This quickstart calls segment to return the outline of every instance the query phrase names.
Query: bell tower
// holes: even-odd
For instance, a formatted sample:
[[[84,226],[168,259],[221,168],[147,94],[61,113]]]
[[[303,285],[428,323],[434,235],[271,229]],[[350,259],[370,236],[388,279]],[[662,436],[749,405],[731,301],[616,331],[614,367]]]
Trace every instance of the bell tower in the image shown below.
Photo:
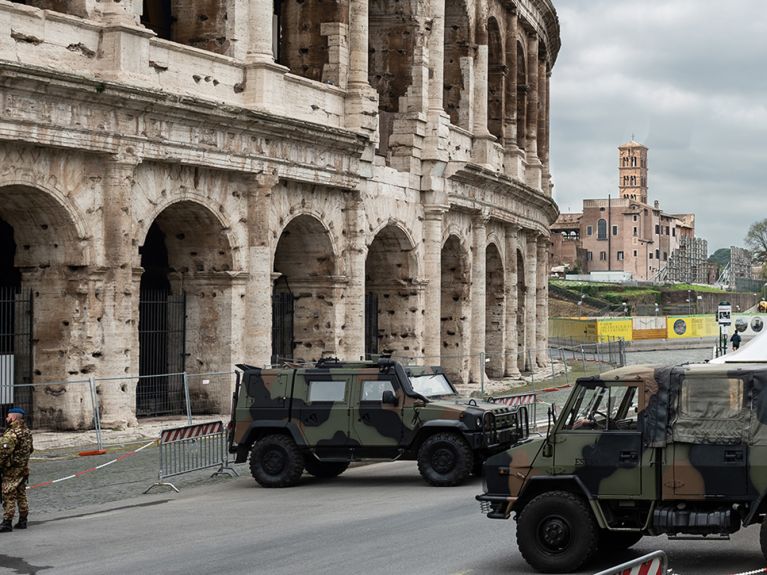
[[[619,194],[621,198],[626,198],[638,201],[647,205],[647,154],[648,148],[633,140],[619,147]]]

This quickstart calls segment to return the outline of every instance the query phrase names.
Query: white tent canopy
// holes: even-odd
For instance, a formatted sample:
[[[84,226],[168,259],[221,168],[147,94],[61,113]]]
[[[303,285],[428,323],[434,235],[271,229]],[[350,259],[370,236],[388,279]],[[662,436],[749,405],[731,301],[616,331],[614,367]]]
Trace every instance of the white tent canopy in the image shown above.
[[[767,363],[767,331],[764,331],[743,345],[737,350],[714,359],[710,360],[710,363],[720,364],[725,363]]]

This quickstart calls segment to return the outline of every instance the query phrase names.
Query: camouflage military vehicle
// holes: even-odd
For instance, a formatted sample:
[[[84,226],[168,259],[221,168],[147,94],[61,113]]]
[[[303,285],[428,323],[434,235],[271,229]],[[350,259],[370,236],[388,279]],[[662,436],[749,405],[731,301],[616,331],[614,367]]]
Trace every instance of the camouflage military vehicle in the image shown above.
[[[385,359],[377,362],[342,363],[337,360],[323,361],[311,367],[267,369],[238,364],[243,376],[234,395],[233,418],[229,425],[229,451],[236,454],[236,462],[245,462],[249,454],[251,474],[263,487],[283,487],[296,485],[304,470],[317,477],[334,477],[345,471],[351,461],[371,458],[417,460],[420,473],[427,482],[436,486],[452,486],[462,483],[490,455],[504,450],[528,434],[527,410],[460,398],[440,367],[406,367],[395,361]]]
[[[591,557],[598,548],[628,548],[645,536],[725,538],[742,527],[761,522],[760,548],[767,558],[767,395],[767,365],[727,364],[678,366],[673,368],[627,367],[606,372],[597,377],[578,379],[558,419],[550,412],[547,436],[529,439],[503,453],[490,457],[484,465],[484,493],[477,497],[489,518],[506,519],[515,513],[518,549],[529,564],[541,572],[568,572],[576,569]]]

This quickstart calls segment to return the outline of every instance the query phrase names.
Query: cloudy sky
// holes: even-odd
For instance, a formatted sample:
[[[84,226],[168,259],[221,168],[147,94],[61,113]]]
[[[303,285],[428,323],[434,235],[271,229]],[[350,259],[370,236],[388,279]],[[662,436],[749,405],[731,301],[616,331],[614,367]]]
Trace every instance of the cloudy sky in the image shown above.
[[[767,216],[767,4],[764,0],[555,0],[561,27],[562,48],[552,74],[551,103],[551,158],[556,200],[562,212],[581,211],[581,199],[618,196],[617,146],[633,138],[649,147],[649,201],[659,200],[664,211],[670,213],[694,212],[697,217],[697,235],[708,240],[709,255],[719,247],[744,246],[744,237],[751,223]]]

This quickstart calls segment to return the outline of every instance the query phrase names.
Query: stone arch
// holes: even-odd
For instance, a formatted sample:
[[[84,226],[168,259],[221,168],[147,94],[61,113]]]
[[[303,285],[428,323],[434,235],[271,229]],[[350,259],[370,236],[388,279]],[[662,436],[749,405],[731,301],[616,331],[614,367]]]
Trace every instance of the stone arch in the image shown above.
[[[517,68],[514,72],[517,80],[517,101],[516,120],[517,146],[521,149],[525,149],[526,145],[527,104],[527,93],[530,88],[527,84],[527,77],[526,52],[524,44],[521,40],[517,39],[516,44],[516,48],[517,52],[516,56]]]
[[[443,245],[441,257],[441,296],[440,300],[441,320],[441,340],[442,344],[441,364],[454,382],[465,384],[468,380],[469,360],[467,343],[470,339],[470,327],[467,320],[469,315],[471,278],[468,254],[457,235],[450,235]],[[427,363],[432,360],[426,358]]]
[[[25,337],[34,342],[32,346],[19,346],[20,340],[15,337],[2,352],[14,355],[14,386],[35,382],[64,382],[72,376],[80,377],[81,359],[76,351],[82,346],[86,332],[80,320],[83,310],[87,309],[88,263],[83,243],[84,232],[81,221],[64,197],[58,191],[24,183],[4,181],[0,187],[0,286],[4,294],[0,317],[2,333],[15,334],[32,330]],[[15,402],[29,409],[35,425],[48,425],[52,427],[83,428],[92,414],[80,390],[62,388],[62,394],[46,394],[43,389],[22,387],[15,391]],[[28,309],[21,303],[31,297],[34,303],[34,314]]]
[[[232,333],[232,286],[233,252],[227,227],[220,215],[200,201],[192,199],[177,199],[159,207],[147,229],[143,233],[138,252],[143,272],[139,281],[139,380],[136,391],[136,416],[150,416],[176,412],[182,406],[183,380],[175,374],[185,371],[201,373],[229,370],[233,359],[227,351],[231,349]],[[226,407],[226,399],[216,390],[205,387],[198,381],[190,384],[190,391],[196,410],[214,412]]]
[[[330,24],[341,25],[348,25],[349,9],[348,0],[275,0],[275,12],[278,30],[276,61],[288,67],[292,73],[316,81],[331,81],[328,76],[329,52],[328,35],[339,33],[325,27]]]
[[[292,311],[285,316],[274,315],[273,320],[273,339],[276,327],[283,326],[292,334],[282,348],[275,347],[278,341],[273,341],[273,354],[279,360],[286,358],[291,359],[318,360],[325,353],[336,354],[338,346],[335,340],[336,312],[343,290],[343,279],[336,275],[337,258],[329,231],[318,218],[305,213],[296,215],[283,228],[274,253],[273,266],[275,277],[273,292],[275,299],[284,298],[290,302]]]
[[[418,266],[415,243],[402,225],[390,222],[377,232],[369,245],[365,267],[365,288],[366,298],[365,353],[385,353],[407,357],[417,355],[422,345],[417,327],[421,310],[419,289],[417,284]]]
[[[145,27],[154,31],[160,38],[201,49],[221,54],[231,55],[234,47],[228,25],[227,0],[212,0],[203,2],[192,0],[143,0],[141,22]]]
[[[526,340],[526,320],[525,316],[526,304],[526,295],[527,289],[525,277],[525,261],[524,256],[521,250],[517,250],[517,312],[516,316],[517,342],[517,361],[520,371],[524,371],[527,363],[525,344]]]
[[[383,155],[387,154],[389,137],[392,133],[396,114],[406,112],[406,109],[400,109],[400,99],[406,95],[413,81],[413,68],[419,24],[416,15],[416,0],[403,0],[399,3],[388,0],[369,0],[369,56],[368,67],[369,83],[379,94],[379,125],[380,139],[378,151]]]
[[[443,106],[445,111],[450,117],[451,123],[469,130],[469,109],[468,78],[471,72],[470,66],[471,58],[471,28],[467,8],[464,0],[446,0],[445,7],[444,58],[444,77]]]
[[[486,247],[486,272],[485,335],[485,348],[489,360],[486,365],[486,371],[489,377],[496,378],[502,378],[504,374],[504,360],[505,344],[504,340],[506,307],[505,302],[505,272],[501,252],[496,243],[491,242]]]
[[[494,17],[490,17],[487,24],[488,36],[488,89],[487,93],[488,103],[488,130],[501,141],[503,137],[503,131],[505,87],[506,72],[505,57],[502,32],[498,22]]]

